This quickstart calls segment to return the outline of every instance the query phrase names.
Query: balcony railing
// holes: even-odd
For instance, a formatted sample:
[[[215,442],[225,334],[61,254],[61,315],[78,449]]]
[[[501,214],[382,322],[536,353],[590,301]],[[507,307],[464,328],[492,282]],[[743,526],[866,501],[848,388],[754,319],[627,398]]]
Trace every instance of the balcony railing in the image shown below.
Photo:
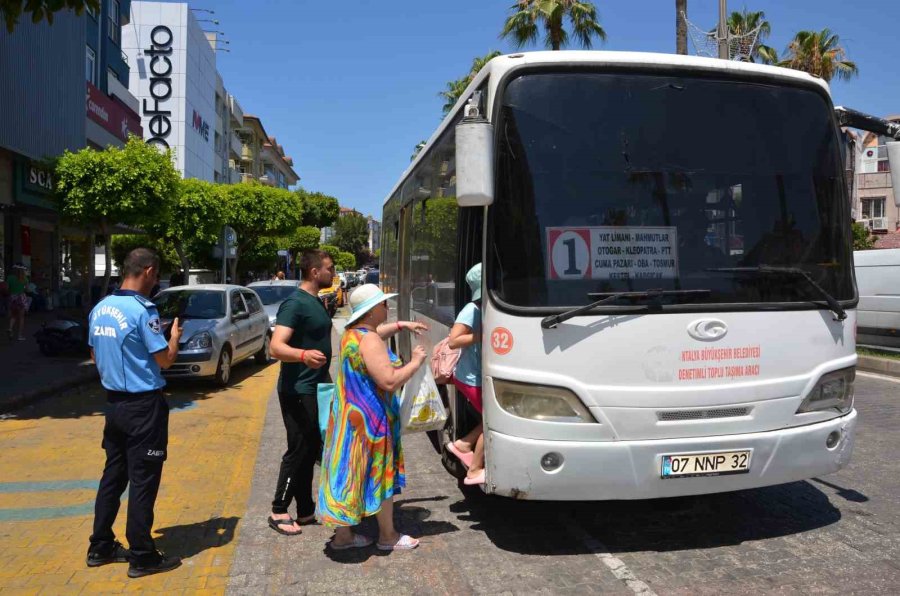
[[[230,136],[230,150],[233,156],[237,157],[241,156],[242,152],[242,144],[240,139],[237,134],[232,132]]]

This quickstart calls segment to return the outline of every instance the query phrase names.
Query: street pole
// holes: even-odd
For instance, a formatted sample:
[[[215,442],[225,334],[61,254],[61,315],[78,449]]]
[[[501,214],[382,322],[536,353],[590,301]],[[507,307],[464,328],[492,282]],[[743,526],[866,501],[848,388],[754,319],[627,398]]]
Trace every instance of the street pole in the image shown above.
[[[727,26],[727,4],[726,0],[719,0],[719,13],[718,36],[718,58],[729,60],[729,32]]]
[[[227,255],[227,228],[223,226],[222,233],[222,268],[221,283],[226,283]]]
[[[686,21],[687,5],[687,0],[675,0],[676,10],[676,53],[680,55],[688,55],[687,38],[687,25]]]

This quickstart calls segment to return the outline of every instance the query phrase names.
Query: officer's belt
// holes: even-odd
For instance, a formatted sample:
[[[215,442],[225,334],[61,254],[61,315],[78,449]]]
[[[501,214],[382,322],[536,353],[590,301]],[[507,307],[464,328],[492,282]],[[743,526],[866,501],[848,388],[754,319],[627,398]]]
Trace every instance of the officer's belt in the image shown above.
[[[131,393],[129,392],[123,392],[107,390],[107,398],[110,403],[116,403],[124,401],[146,398],[161,395],[162,393],[161,389],[151,390],[151,391]]]

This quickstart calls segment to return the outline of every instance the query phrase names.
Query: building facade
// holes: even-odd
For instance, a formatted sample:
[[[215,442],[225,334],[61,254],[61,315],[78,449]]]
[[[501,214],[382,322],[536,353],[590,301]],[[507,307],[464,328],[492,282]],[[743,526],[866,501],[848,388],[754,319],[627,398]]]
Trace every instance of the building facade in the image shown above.
[[[371,215],[367,217],[368,239],[368,248],[370,252],[374,253],[380,249],[381,245],[381,223],[372,216]]]
[[[186,3],[133,1],[131,5],[131,25],[123,30],[122,45],[130,70],[129,88],[140,102],[140,116],[145,140],[162,148],[170,148],[174,151],[176,167],[183,176],[211,181],[216,181],[216,93],[219,79],[216,67],[216,55],[206,35]]]
[[[859,146],[856,168],[856,187],[854,191],[854,206],[857,220],[865,224],[876,234],[892,233],[900,230],[900,208],[896,204],[892,189],[891,172],[885,144],[889,139],[883,136],[867,133],[862,136]],[[887,117],[891,121],[900,122],[900,114]]]
[[[243,126],[238,129],[237,133],[242,145],[240,159],[235,162],[241,181],[246,182],[255,181],[272,186],[286,189],[296,184],[300,179],[293,168],[293,159],[285,154],[283,147],[277,143],[276,138],[268,135],[259,117],[248,114],[243,114]]]

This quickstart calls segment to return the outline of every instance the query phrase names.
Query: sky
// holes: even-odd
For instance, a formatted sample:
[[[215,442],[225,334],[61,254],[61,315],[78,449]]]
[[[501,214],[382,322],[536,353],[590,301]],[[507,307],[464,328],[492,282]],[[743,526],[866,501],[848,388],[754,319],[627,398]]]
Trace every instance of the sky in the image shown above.
[[[197,12],[196,17],[217,19],[219,24],[201,23],[205,28],[223,31],[230,52],[217,52],[218,68],[230,93],[234,94],[246,113],[260,116],[268,133],[274,136],[293,159],[302,187],[338,197],[340,204],[380,218],[382,202],[407,166],[416,143],[429,137],[440,123],[442,102],[438,95],[447,82],[467,74],[473,58],[495,49],[509,54],[517,49],[508,41],[497,39],[513,0],[345,0],[338,2],[299,0],[190,0],[190,7],[215,10],[215,16]],[[782,51],[797,30],[831,27],[858,66],[861,75],[849,82],[832,82],[834,102],[878,115],[900,114],[900,46],[896,30],[900,19],[900,0],[751,0],[745,3],[729,2],[728,10],[764,10],[773,28],[767,44]],[[610,0],[594,2],[609,39],[594,49],[660,52],[675,52],[674,0]],[[688,0],[688,18],[703,27],[715,27],[718,0]],[[544,49],[539,45],[523,49]]]

